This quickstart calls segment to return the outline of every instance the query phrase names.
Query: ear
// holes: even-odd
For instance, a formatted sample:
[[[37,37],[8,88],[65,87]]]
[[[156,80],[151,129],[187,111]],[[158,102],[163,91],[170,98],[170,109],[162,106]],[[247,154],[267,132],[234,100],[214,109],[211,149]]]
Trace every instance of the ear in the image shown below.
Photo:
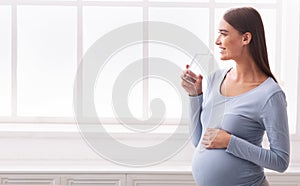
[[[245,32],[247,33],[244,33],[242,38],[243,40],[242,41],[244,45],[248,45],[251,41],[252,37],[252,34],[249,32]]]

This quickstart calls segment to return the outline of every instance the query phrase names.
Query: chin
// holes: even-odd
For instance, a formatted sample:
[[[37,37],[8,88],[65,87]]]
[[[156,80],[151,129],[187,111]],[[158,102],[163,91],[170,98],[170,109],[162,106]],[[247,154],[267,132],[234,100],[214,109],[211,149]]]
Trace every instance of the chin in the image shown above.
[[[226,60],[230,60],[232,59],[227,57],[223,56],[225,57],[221,56],[220,59],[221,60],[225,61]]]

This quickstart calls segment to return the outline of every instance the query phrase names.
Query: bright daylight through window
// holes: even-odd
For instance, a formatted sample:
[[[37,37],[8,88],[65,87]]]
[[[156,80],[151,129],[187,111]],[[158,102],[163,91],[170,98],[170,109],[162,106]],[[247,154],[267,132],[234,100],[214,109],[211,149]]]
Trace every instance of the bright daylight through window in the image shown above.
[[[268,51],[271,68],[285,92],[287,97],[290,131],[293,135],[300,132],[296,124],[299,111],[299,88],[297,89],[299,78],[299,26],[294,26],[299,24],[299,1],[267,0],[244,1],[234,0],[195,0],[183,1],[178,0],[120,1],[105,1],[69,0],[41,1],[31,0],[21,1],[5,0],[0,2],[0,94],[0,119],[1,123],[10,122],[37,122],[58,123],[75,122],[73,118],[73,101],[74,79],[81,58],[94,42],[112,30],[131,23],[146,21],[160,21],[175,24],[188,30],[200,38],[214,53],[218,60],[218,49],[214,43],[216,37],[218,21],[224,11],[230,7],[243,6],[253,6],[261,13],[265,26]],[[135,61],[143,58],[158,57],[168,60],[183,69],[192,58],[174,47],[154,42],[145,42],[131,45],[124,48],[110,58],[98,76],[95,86],[95,106],[98,114],[111,123],[117,122],[112,102],[113,83],[124,68]],[[181,118],[181,106],[182,102],[177,90],[170,84],[155,78],[146,80],[137,80],[130,90],[128,97],[128,108],[134,117],[143,120],[151,116],[150,102],[157,97],[164,101],[166,113],[164,122],[171,125]],[[144,60],[143,66],[140,70],[142,74],[147,75],[149,61]],[[219,61],[221,68],[231,63]],[[188,116],[184,116],[186,121]]]

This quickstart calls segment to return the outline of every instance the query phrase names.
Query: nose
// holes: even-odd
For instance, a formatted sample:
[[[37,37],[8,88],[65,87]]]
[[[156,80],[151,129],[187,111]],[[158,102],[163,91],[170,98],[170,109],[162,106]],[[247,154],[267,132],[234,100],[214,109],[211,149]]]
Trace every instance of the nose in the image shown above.
[[[215,42],[216,45],[220,45],[221,44],[220,37],[221,36],[218,36]]]

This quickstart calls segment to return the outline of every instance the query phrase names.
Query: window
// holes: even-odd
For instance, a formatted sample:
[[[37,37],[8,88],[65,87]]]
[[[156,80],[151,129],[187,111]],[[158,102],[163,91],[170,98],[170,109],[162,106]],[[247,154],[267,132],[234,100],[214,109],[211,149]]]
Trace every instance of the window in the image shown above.
[[[0,9],[0,38],[1,42],[0,43],[0,62],[1,60],[0,67],[0,101],[1,105],[0,110],[0,117],[3,116],[10,116],[11,114],[11,96],[12,92],[11,87],[11,62],[11,44],[10,40],[11,36],[11,10],[9,6],[1,6]]]
[[[21,5],[17,7],[17,112],[18,116],[45,117],[72,117],[73,113],[72,102],[73,100],[71,95],[73,91],[73,80],[76,70],[76,53],[77,49],[76,36],[77,29],[76,12],[76,7],[68,6],[69,7],[57,6],[33,6]]]
[[[200,38],[213,51],[218,51],[214,44],[218,22],[225,10],[235,6],[253,6],[258,9],[262,16],[265,26],[270,63],[272,69],[286,93],[288,104],[288,111],[290,123],[290,132],[294,135],[300,133],[300,127],[296,125],[299,109],[299,87],[297,88],[299,76],[298,56],[299,52],[299,28],[294,26],[299,24],[299,2],[295,1],[269,0],[244,1],[232,0],[137,0],[133,1],[71,0],[64,1],[58,0],[46,1],[28,0],[24,1],[2,0],[0,4],[0,62],[0,103],[0,122],[52,122],[57,123],[74,122],[73,115],[73,86],[78,64],[85,53],[97,39],[114,29],[130,23],[145,21],[161,21],[175,24],[188,30]],[[169,46],[150,42],[136,44],[122,50],[111,58],[98,78],[95,85],[95,100],[97,112],[101,113],[101,117],[113,120],[115,113],[111,107],[112,83],[123,69],[134,61],[147,57],[160,57],[171,61],[183,69],[186,63],[191,60],[189,56]],[[149,104],[151,100],[158,96],[165,102],[166,110],[166,122],[176,120],[182,111],[180,106],[181,102],[177,92],[173,87],[157,79],[151,79],[144,81],[137,81],[128,97],[128,106],[133,116],[139,119],[145,119],[151,115]],[[141,73],[147,74],[147,63],[145,63]],[[224,66],[224,62],[220,62],[220,66]]]
[[[299,120],[300,98],[299,83],[300,72],[299,59],[299,44],[300,38],[299,31],[299,26],[294,26],[299,24],[299,17],[300,13],[299,8],[299,1],[292,1],[290,2],[284,2],[282,11],[283,19],[282,26],[281,51],[281,55],[279,58],[281,63],[279,63],[276,71],[279,76],[282,86],[285,91],[287,97],[288,107],[289,122],[290,128],[290,133],[294,134],[294,136],[299,136],[300,129]]]

